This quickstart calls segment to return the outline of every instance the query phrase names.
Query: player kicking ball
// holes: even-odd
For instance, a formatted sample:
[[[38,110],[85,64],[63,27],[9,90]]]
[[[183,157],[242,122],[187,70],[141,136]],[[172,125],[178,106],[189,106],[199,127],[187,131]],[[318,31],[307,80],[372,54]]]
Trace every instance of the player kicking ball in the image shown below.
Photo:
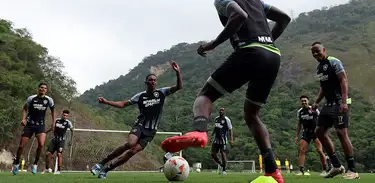
[[[73,126],[70,120],[68,120],[69,114],[69,110],[64,110],[62,113],[61,118],[56,119],[53,137],[48,146],[46,155],[46,159],[45,170],[41,173],[50,173],[53,171],[50,167],[51,160],[53,155],[55,151],[57,151],[58,159],[58,168],[55,174],[60,174],[62,164],[63,160],[62,155],[65,143],[66,138],[65,137],[67,129],[70,129],[71,133],[71,138],[69,139],[73,139]],[[52,131],[52,127],[45,132],[48,133]],[[69,142],[69,146],[71,146],[71,142]]]
[[[321,144],[315,133],[316,125],[318,116],[320,111],[317,109],[313,110],[311,106],[309,105],[309,101],[308,97],[303,95],[300,99],[302,106],[297,112],[298,123],[296,137],[296,143],[298,144],[299,137],[300,135],[301,127],[303,128],[303,132],[300,142],[299,140],[300,148],[298,162],[299,163],[300,171],[297,175],[310,175],[309,172],[305,172],[304,169],[305,154],[308,150],[309,145],[312,140],[320,157],[320,160],[322,164],[323,172],[319,175],[326,176],[328,171],[328,168],[326,158]]]
[[[291,20],[289,16],[285,13],[273,6],[268,5],[259,0],[215,0],[215,6],[218,12],[220,20],[225,27],[224,29],[215,40],[200,46],[197,51],[201,56],[205,56],[207,51],[212,50],[225,41],[230,38],[231,43],[235,50],[227,59],[208,79],[195,101],[193,109],[194,117],[193,124],[194,130],[182,136],[176,136],[165,139],[160,146],[167,152],[176,152],[191,147],[202,148],[206,146],[208,141],[207,131],[207,127],[214,102],[226,94],[232,93],[246,83],[249,83],[244,104],[244,112],[245,120],[254,137],[257,144],[264,159],[265,167],[265,176],[271,176],[279,183],[284,183],[281,172],[276,165],[268,131],[264,126],[260,118],[260,112],[262,105],[266,103],[268,96],[276,78],[279,70],[281,57],[280,50],[274,46],[274,42],[283,32]],[[276,23],[271,32],[266,18],[276,21]]]
[[[106,178],[108,172],[125,163],[132,157],[144,149],[153,139],[156,134],[157,130],[162,114],[164,104],[166,97],[174,93],[182,88],[182,80],[179,66],[174,62],[172,62],[172,67],[177,76],[177,84],[174,86],[157,89],[157,79],[156,75],[152,74],[147,75],[146,78],[145,83],[147,87],[146,91],[141,92],[135,95],[129,101],[120,101],[116,102],[110,101],[102,97],[98,97],[99,103],[105,104],[120,108],[137,104],[139,109],[140,114],[131,131],[130,132],[126,143],[118,147],[98,163],[91,168],[91,172],[94,176],[98,174],[98,178]],[[110,163],[104,169],[104,167],[109,161]],[[115,161],[110,161],[117,158]]]

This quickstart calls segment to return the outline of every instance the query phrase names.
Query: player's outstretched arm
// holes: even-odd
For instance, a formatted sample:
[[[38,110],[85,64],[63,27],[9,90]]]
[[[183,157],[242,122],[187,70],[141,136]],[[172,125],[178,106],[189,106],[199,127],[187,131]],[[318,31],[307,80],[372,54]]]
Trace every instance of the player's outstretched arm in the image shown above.
[[[286,28],[289,23],[290,23],[291,19],[286,13],[279,9],[273,6],[263,3],[264,5],[264,10],[266,14],[266,17],[271,20],[276,22],[276,23],[272,30],[272,36],[274,40],[278,39],[279,37],[283,32]]]
[[[177,78],[177,82],[176,85],[172,86],[171,86],[169,90],[170,94],[172,94],[181,89],[182,89],[182,79],[180,69],[178,65],[175,61],[172,61],[171,65],[173,69],[176,73]]]
[[[130,103],[129,101],[110,101],[106,99],[103,97],[99,97],[98,100],[99,103],[105,104],[115,107],[119,108],[123,108],[131,104]]]

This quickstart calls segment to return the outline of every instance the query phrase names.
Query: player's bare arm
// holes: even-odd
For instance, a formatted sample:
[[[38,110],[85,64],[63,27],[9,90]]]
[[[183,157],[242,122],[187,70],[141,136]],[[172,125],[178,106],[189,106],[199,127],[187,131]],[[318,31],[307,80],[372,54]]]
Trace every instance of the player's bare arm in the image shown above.
[[[54,108],[49,109],[51,110],[52,125],[51,129],[53,133],[55,129],[55,127],[56,121]]]
[[[71,146],[72,145],[72,141],[74,134],[74,127],[73,126],[69,127],[69,128],[71,132],[71,137],[68,145]]]
[[[233,128],[231,129],[229,129],[230,141],[229,140],[230,145],[233,145],[234,138],[233,137]]]
[[[301,122],[299,119],[298,121],[296,135],[296,144],[298,144],[299,136],[300,136],[301,126]]]
[[[28,104],[26,103],[25,103],[22,109],[22,117],[21,124],[22,126],[26,126],[27,121],[26,120],[27,112],[28,108]]]
[[[115,107],[119,108],[123,108],[131,104],[130,103],[129,101],[110,101],[106,99],[103,97],[98,97],[98,102],[100,103],[109,105]]]
[[[177,84],[173,86],[170,87],[170,94],[172,94],[181,89],[182,89],[182,79],[180,69],[178,65],[175,61],[172,61],[171,65],[173,69],[176,73],[177,79]]]
[[[317,109],[318,106],[317,106],[321,101],[324,97],[323,89],[321,87],[318,95],[318,96],[315,101],[312,107],[314,110]]]
[[[273,39],[276,40],[283,32],[286,28],[289,23],[290,23],[291,19],[286,13],[276,7],[265,4],[265,8],[267,8],[266,15],[267,19],[269,19],[276,22],[271,32],[272,34]],[[268,5],[268,9],[267,7]]]
[[[341,72],[337,74],[337,77],[340,83],[341,87],[342,98],[342,102],[343,106],[340,106],[341,113],[342,112],[346,112],[348,108],[347,103],[348,89],[348,85],[347,76],[346,72]]]
[[[248,15],[235,1],[233,1],[227,5],[226,10],[226,14],[227,14],[229,18],[227,23],[225,27],[221,33],[220,33],[216,39],[209,43],[200,46],[197,51],[199,55],[204,56],[205,56],[207,50],[208,51],[212,50],[227,40],[235,34],[241,27],[244,23]]]

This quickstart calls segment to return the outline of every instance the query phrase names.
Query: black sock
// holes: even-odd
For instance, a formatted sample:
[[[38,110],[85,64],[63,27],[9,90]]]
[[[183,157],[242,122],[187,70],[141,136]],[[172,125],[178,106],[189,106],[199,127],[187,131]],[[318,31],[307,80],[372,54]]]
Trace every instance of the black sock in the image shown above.
[[[207,132],[208,130],[208,126],[207,128],[209,120],[204,116],[197,116],[196,118],[195,116],[193,123],[193,127],[195,131],[203,132]]]
[[[222,164],[222,171],[226,171],[226,165],[224,164]]]
[[[58,166],[58,171],[62,170],[61,169],[61,166]]]
[[[300,170],[303,174],[304,172],[304,166],[300,166]]]
[[[274,156],[272,149],[267,149],[262,152],[261,152],[263,159],[263,160],[265,164],[265,172],[268,173],[274,173],[277,169],[277,167]]]
[[[34,165],[37,165],[39,160],[39,157],[36,157],[34,161]]]
[[[45,168],[47,171],[49,168],[49,167],[46,163]]]
[[[338,159],[336,155],[335,154],[334,152],[331,156],[330,154],[329,157],[331,161],[334,168],[338,168],[342,165],[341,164]]]
[[[20,158],[16,157],[13,162],[14,165],[18,165],[19,163],[19,159]]]
[[[106,171],[106,173],[114,169],[115,168],[112,164],[111,162],[104,170],[105,173]]]
[[[355,169],[355,164],[354,157],[353,156],[350,156],[346,157],[347,164],[348,166],[348,170],[353,171],[351,172],[356,172]]]

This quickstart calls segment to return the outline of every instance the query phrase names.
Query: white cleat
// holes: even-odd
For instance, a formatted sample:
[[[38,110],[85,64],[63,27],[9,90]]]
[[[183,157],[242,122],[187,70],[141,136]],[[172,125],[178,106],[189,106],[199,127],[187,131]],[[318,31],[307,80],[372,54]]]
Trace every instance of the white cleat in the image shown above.
[[[319,175],[322,176],[323,176],[323,177],[327,175],[327,172],[325,171],[321,171],[323,172]]]
[[[50,168],[48,169],[46,169],[41,172],[41,174],[50,173],[52,173],[52,169]]]
[[[334,167],[328,172],[326,176],[323,177],[325,178],[332,178],[336,176],[337,175],[342,174],[346,171],[345,170],[344,166],[343,166],[336,168]]]
[[[358,173],[354,172],[353,172],[349,170],[348,172],[344,174],[343,178],[348,180],[353,179],[360,179],[360,177]]]

